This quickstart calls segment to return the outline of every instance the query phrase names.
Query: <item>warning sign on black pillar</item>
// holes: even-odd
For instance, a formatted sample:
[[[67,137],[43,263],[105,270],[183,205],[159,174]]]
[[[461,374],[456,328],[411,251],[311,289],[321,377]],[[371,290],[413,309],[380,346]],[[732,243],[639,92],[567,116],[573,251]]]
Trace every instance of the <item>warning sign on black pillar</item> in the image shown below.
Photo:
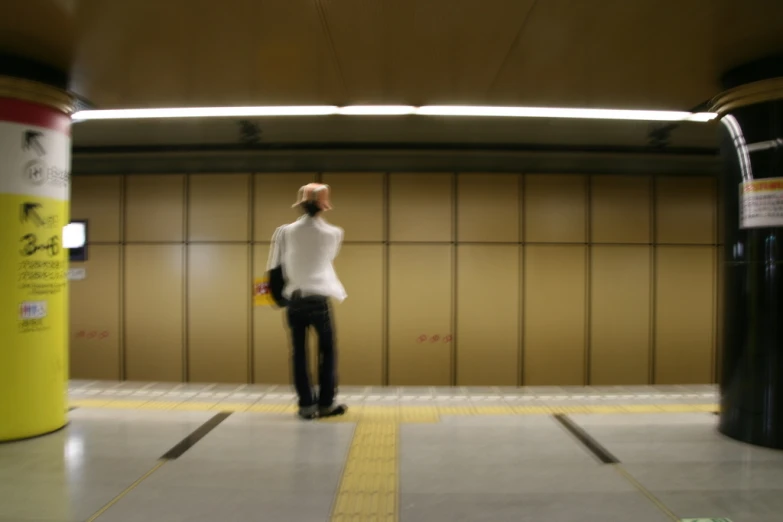
[[[783,227],[783,178],[767,178],[740,183],[740,228],[744,229],[759,228]]]

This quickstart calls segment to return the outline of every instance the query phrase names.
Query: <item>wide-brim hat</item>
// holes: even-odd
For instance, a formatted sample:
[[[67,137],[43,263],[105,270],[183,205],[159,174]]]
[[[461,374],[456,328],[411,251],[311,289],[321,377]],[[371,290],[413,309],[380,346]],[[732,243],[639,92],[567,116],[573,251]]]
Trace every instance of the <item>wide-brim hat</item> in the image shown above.
[[[327,211],[332,209],[330,202],[330,188],[328,185],[319,183],[311,183],[300,187],[299,192],[298,190],[297,200],[291,207],[295,207],[299,206],[306,202],[310,201],[315,202],[322,211]]]

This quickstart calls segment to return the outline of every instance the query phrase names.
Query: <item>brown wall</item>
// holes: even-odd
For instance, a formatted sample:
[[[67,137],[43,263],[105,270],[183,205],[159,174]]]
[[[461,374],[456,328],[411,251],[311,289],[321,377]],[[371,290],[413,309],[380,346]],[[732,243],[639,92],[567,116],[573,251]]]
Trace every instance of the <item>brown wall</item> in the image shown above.
[[[714,381],[717,284],[716,190],[713,178],[563,175],[380,173],[304,173],[296,174],[227,174],[84,176],[74,178],[72,219],[89,219],[90,248],[85,280],[71,282],[71,369],[73,378],[144,380],[289,383],[288,340],[281,311],[252,307],[251,282],[263,274],[271,236],[276,227],[297,217],[290,206],[300,185],[318,179],[332,186],[335,210],[326,217],[347,233],[336,267],[350,297],[335,309],[341,383],[369,385],[597,385],[706,383]]]

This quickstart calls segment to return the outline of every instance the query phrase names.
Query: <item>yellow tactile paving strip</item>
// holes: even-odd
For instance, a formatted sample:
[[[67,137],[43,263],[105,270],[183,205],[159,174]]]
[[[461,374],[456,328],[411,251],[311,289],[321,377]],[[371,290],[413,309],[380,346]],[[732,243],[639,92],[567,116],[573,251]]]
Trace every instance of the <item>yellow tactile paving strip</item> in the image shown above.
[[[439,405],[412,405],[396,404],[387,406],[351,405],[347,415],[328,421],[331,422],[360,422],[425,423],[438,422],[441,416],[521,415],[586,414],[680,413],[716,412],[718,408],[717,404],[712,403],[672,404],[623,404],[547,406],[485,405],[463,405],[459,406]],[[267,414],[294,414],[297,407],[292,403],[267,404],[261,403],[193,402],[182,402],[142,401],[114,399],[75,399],[70,401],[70,407],[121,409],[194,411],[225,411]]]
[[[330,518],[331,522],[398,522],[398,487],[399,483],[398,456],[399,423],[384,421],[362,421],[357,424]]]

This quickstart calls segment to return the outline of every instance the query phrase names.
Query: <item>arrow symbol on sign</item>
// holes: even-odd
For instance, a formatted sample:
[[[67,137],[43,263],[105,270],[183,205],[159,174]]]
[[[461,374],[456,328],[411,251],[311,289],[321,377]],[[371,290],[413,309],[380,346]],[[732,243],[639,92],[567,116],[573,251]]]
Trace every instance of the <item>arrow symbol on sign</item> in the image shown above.
[[[43,132],[38,131],[29,130],[25,132],[23,142],[23,150],[27,151],[28,150],[32,149],[40,156],[45,155],[46,152],[39,140],[43,135]]]
[[[31,221],[38,226],[43,226],[44,222],[36,210],[42,207],[40,203],[34,203],[26,202],[21,205],[20,221],[23,223]]]

